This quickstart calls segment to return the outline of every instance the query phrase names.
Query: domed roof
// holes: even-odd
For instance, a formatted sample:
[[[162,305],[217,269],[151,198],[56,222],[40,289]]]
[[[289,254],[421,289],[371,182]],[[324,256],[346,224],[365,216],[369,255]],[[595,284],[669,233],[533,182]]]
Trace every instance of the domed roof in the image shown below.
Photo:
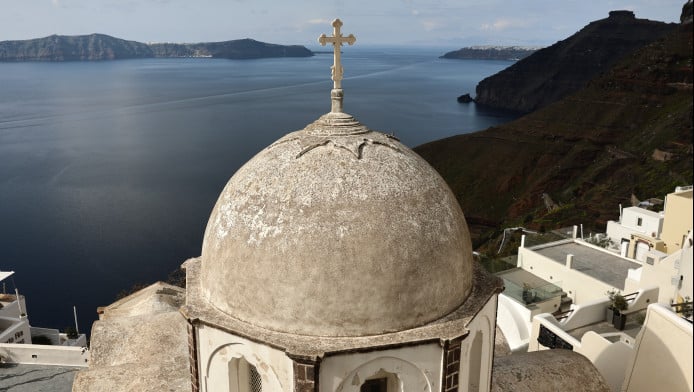
[[[472,289],[472,252],[468,229],[460,207],[446,183],[428,163],[392,136],[369,130],[348,114],[330,112],[302,130],[288,134],[259,153],[236,172],[224,188],[209,219],[203,243],[201,273],[203,296],[218,310],[249,324],[286,333],[320,336],[363,336],[405,330],[439,319],[460,306]]]

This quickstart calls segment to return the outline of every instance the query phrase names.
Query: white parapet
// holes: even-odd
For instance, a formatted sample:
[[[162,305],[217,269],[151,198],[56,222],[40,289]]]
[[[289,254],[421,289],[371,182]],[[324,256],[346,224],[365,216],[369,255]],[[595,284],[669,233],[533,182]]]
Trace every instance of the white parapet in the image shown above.
[[[0,361],[7,363],[49,365],[84,367],[88,367],[89,361],[89,350],[85,347],[74,347],[43,345],[27,344],[0,344]]]

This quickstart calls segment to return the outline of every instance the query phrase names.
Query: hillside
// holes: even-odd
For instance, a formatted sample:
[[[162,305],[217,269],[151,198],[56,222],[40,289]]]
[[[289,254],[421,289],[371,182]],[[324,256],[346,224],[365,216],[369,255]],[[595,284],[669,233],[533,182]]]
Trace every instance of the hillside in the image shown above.
[[[205,43],[187,44],[146,44],[134,41],[129,41],[101,34],[93,34],[80,36],[64,36],[54,35],[44,38],[16,41],[0,41],[0,61],[87,61],[163,57],[206,57],[236,59],[246,59],[272,57],[308,57],[313,55],[311,51],[302,46],[296,45],[286,46],[266,43],[249,39]]]
[[[673,29],[676,25],[636,18],[631,11],[611,11],[608,18],[592,22],[575,34],[546,48],[541,49],[504,70],[481,81],[476,88],[476,102],[488,106],[527,113],[547,105],[583,88],[588,81],[611,68],[617,61],[637,49],[659,38]]]
[[[440,172],[452,188],[462,206],[471,229],[475,246],[479,247],[498,234],[501,228],[521,225],[540,230],[582,223],[589,229],[604,231],[606,221],[618,217],[618,204],[628,206],[633,195],[639,199],[664,196],[678,185],[688,185],[694,182],[692,149],[692,23],[679,26],[664,38],[653,42],[624,59],[603,75],[590,82],[586,88],[555,103],[513,122],[476,133],[457,136],[419,146],[415,149]],[[551,211],[545,206],[543,194],[547,194],[559,207]]]
[[[538,48],[530,48],[514,46],[507,47],[487,46],[475,46],[471,47],[466,47],[453,51],[447,52],[439,58],[454,59],[471,59],[494,60],[517,60],[525,58],[535,52]]]
[[[128,41],[101,34],[93,34],[80,36],[65,36],[53,35],[43,38],[15,41],[0,41],[0,61],[82,61],[144,58],[153,56],[152,50],[145,44],[134,41]]]
[[[242,39],[230,41],[189,44],[151,44],[150,47],[154,53],[155,57],[206,57],[236,59],[248,59],[268,57],[307,57],[312,56],[312,52],[303,46],[297,45],[286,46],[266,43],[250,39]]]

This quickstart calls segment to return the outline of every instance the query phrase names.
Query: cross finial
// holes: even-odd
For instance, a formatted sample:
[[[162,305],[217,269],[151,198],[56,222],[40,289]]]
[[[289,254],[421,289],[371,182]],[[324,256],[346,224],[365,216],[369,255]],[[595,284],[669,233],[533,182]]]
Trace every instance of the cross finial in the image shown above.
[[[334,83],[331,95],[333,103],[331,112],[342,112],[342,93],[341,82],[343,74],[343,69],[341,63],[341,47],[343,43],[347,43],[352,46],[355,43],[356,39],[352,33],[348,37],[343,37],[340,29],[343,24],[340,19],[336,19],[332,22],[333,30],[333,36],[329,37],[323,34],[318,38],[318,42],[323,46],[330,42],[333,46],[334,54],[334,63],[332,67],[332,79]]]

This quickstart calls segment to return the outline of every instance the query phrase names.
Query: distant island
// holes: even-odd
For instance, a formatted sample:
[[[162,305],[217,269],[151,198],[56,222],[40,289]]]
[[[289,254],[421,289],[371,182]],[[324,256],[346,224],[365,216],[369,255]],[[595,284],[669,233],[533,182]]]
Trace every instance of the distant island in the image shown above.
[[[458,50],[445,53],[445,54],[439,58],[454,59],[471,59],[494,60],[509,60],[513,61],[522,59],[530,55],[541,48],[537,47],[505,46],[472,46],[470,47],[465,47]]]
[[[299,45],[281,45],[266,43],[247,38],[220,42],[213,42],[186,44],[168,43],[155,43],[147,44],[135,41],[129,41],[102,34],[92,34],[88,35],[72,36],[53,35],[39,39],[7,41],[0,41],[0,61],[91,61],[146,58],[166,58],[199,57],[233,59],[251,59],[275,57],[309,57],[314,55],[307,47]]]

